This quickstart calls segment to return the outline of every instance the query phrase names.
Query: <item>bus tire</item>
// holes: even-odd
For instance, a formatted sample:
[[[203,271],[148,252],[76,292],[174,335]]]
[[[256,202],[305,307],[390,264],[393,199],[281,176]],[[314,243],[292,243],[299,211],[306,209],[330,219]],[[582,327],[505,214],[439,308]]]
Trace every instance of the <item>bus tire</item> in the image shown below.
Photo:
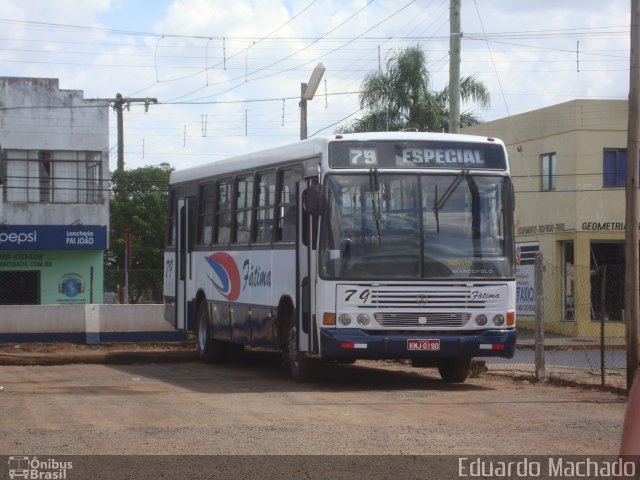
[[[448,359],[442,359],[438,361],[438,369],[442,380],[448,383],[463,383],[468,378],[472,360],[471,358],[452,358]]]
[[[209,314],[206,300],[203,300],[200,304],[197,315],[197,342],[198,356],[200,360],[205,363],[220,363],[224,360],[225,354],[225,343],[211,338],[210,329]]]
[[[293,318],[290,323],[287,346],[287,356],[289,371],[292,378],[295,382],[300,383],[309,381],[311,377],[311,360],[306,357],[304,353],[299,351],[298,346],[298,341],[296,323]]]

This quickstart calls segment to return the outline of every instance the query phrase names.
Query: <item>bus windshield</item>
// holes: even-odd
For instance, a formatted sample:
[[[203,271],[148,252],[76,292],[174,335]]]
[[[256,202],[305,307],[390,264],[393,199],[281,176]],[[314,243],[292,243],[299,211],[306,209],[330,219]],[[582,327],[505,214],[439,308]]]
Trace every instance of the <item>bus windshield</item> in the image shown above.
[[[329,174],[325,180],[328,199],[322,220],[320,252],[320,275],[327,279],[379,279],[402,280],[441,278],[512,278],[513,274],[512,201],[508,178],[504,176],[479,174],[464,169],[456,174],[422,174],[380,173],[374,168],[362,174]]]

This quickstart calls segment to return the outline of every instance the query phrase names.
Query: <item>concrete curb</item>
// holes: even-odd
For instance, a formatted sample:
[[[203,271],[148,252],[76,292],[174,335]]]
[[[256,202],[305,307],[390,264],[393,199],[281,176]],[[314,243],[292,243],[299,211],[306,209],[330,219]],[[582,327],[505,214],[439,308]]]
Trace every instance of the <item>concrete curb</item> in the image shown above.
[[[565,351],[600,350],[601,348],[600,344],[545,344],[544,348],[547,351]],[[535,350],[535,344],[529,343],[518,343],[516,346],[518,350]],[[604,350],[623,350],[627,347],[623,344],[610,344],[604,346]]]
[[[80,343],[48,343],[10,344],[0,345],[0,365],[44,365],[93,364],[123,364],[146,363],[172,363],[197,361],[197,352],[194,342],[179,342],[175,343],[140,344],[132,343],[115,343],[90,346]]]
[[[0,365],[23,366],[34,366],[38,365],[42,366],[80,364],[125,364],[148,363],[171,363],[190,362],[197,361],[197,353],[192,351],[178,352],[117,352],[102,354],[25,354],[21,355],[0,353]]]

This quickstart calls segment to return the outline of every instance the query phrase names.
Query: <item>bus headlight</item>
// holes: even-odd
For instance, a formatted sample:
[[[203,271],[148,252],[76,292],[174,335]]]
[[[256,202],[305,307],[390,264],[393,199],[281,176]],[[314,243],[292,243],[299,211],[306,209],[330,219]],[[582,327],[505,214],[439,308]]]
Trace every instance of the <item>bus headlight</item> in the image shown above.
[[[475,322],[478,326],[483,326],[487,324],[487,319],[486,315],[482,314],[481,314],[476,317]]]
[[[338,318],[338,322],[343,326],[347,326],[351,324],[351,319],[350,315],[343,313],[344,314],[340,314]]]
[[[365,326],[369,325],[370,321],[369,315],[364,313],[362,313],[357,316],[357,323],[361,326]]]
[[[500,326],[504,325],[505,321],[505,319],[503,315],[499,314],[495,316],[494,315],[493,321],[494,325],[499,326]]]

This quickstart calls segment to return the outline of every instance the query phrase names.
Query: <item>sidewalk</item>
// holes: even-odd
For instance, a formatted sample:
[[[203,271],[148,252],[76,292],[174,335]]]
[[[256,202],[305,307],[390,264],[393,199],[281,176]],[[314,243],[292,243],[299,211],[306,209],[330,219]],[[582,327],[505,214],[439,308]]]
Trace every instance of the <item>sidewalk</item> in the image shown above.
[[[544,340],[545,350],[600,350],[601,346],[601,339],[598,337],[571,337],[553,333],[544,333]],[[533,330],[517,329],[517,349],[535,349],[535,333]],[[604,338],[605,343],[604,346],[605,350],[615,350],[620,349],[624,350],[626,347],[626,339],[619,337]]]

